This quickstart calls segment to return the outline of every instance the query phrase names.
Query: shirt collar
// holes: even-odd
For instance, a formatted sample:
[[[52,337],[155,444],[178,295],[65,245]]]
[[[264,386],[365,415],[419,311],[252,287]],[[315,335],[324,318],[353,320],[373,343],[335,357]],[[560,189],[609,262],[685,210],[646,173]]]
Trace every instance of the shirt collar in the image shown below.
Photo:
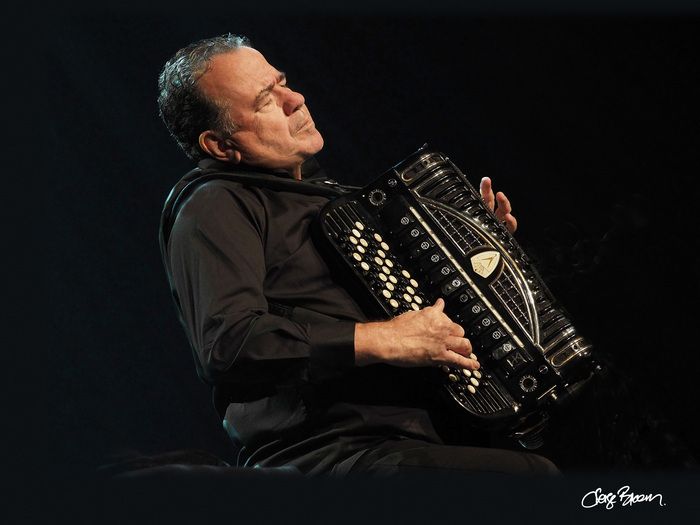
[[[294,179],[288,172],[280,170],[273,170],[241,164],[235,164],[224,162],[208,157],[198,161],[198,167],[202,170],[217,170],[239,172],[258,172],[271,174],[286,179]],[[319,178],[327,178],[324,173],[315,157],[311,157],[302,164],[302,180],[310,181]]]

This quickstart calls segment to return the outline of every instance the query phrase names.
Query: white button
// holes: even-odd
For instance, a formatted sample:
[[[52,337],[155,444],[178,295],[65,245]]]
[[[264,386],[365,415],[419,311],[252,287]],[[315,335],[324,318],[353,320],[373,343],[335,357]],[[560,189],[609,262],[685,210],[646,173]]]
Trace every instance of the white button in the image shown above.
[[[355,224],[356,228],[361,231],[364,230],[365,227],[364,226],[361,222],[357,221]]]

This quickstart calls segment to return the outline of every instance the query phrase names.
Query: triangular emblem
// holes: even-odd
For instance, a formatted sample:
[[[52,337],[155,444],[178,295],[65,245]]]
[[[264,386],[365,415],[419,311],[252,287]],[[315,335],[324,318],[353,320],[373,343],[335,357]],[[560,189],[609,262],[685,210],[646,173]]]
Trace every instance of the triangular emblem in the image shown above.
[[[499,252],[492,250],[481,252],[471,257],[471,262],[474,272],[482,277],[486,278],[493,273],[493,271],[497,268],[501,256]]]

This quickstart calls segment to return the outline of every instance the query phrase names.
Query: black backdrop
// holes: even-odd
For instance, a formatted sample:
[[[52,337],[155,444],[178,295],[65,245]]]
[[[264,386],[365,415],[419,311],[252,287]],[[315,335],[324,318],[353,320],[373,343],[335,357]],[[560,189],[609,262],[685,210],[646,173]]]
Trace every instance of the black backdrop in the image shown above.
[[[127,453],[153,454],[181,448],[205,449],[233,462],[232,451],[211,406],[208,389],[195,375],[191,354],[170,300],[157,246],[159,210],[172,184],[191,166],[157,119],[156,78],[163,63],[176,49],[196,39],[228,32],[245,34],[304,96],[327,143],[318,158],[333,177],[356,185],[367,182],[426,141],[445,152],[475,181],[487,174],[511,199],[521,226],[517,236],[536,258],[553,289],[612,366],[612,378],[554,440],[573,445],[551,451],[564,467],[606,470],[621,467],[640,469],[692,468],[700,452],[694,389],[700,357],[696,327],[699,280],[697,219],[698,121],[697,87],[700,20],[687,16],[500,16],[457,12],[428,17],[424,10],[383,14],[310,12],[272,16],[251,12],[235,15],[229,10],[209,16],[122,12],[57,16],[48,30],[51,44],[42,51],[48,80],[49,134],[59,155],[51,170],[46,243],[54,255],[48,269],[51,296],[58,308],[49,362],[51,372],[50,451],[53,463],[94,468]]]

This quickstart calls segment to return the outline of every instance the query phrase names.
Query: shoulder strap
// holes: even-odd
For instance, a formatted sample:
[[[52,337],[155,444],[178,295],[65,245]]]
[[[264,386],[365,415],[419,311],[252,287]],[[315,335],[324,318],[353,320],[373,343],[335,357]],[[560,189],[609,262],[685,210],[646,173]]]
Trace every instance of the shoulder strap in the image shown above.
[[[198,187],[212,180],[226,180],[240,183],[247,186],[271,189],[277,191],[285,191],[310,195],[324,196],[331,198],[359,189],[353,186],[343,186],[332,180],[324,178],[313,179],[308,181],[300,181],[292,179],[288,179],[265,173],[255,173],[257,174],[209,170],[199,170],[199,174],[188,180],[183,181],[174,187],[166,202],[161,222],[161,237],[162,247],[166,246],[180,207],[185,201]]]

